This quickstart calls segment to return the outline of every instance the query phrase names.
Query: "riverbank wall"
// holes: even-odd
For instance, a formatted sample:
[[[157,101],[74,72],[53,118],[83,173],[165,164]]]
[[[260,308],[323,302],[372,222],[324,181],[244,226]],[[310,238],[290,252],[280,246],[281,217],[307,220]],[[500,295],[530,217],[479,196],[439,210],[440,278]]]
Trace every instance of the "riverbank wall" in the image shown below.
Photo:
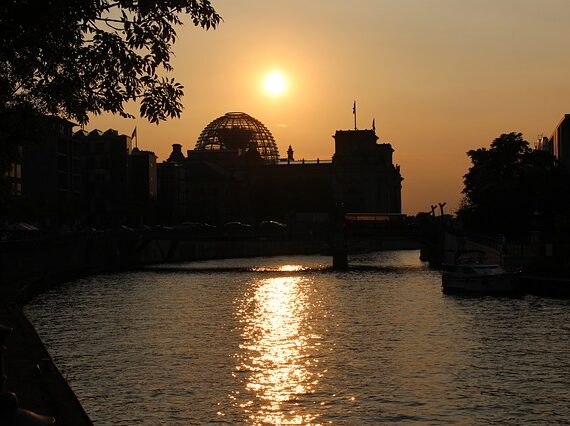
[[[5,391],[13,393],[17,396],[19,410],[5,406],[0,407],[0,424],[45,424],[32,422],[30,411],[38,415],[48,416],[55,419],[57,425],[64,426],[77,426],[92,425],[91,421],[74,393],[53,361],[33,326],[23,313],[20,307],[15,304],[5,303],[5,299],[0,299],[0,324],[12,329],[12,333],[7,337],[5,343],[4,364],[6,381],[4,387]]]
[[[36,294],[56,284],[91,273],[103,266],[103,262],[93,262],[93,258],[86,251],[89,245],[85,236],[76,235],[72,237],[32,238],[0,242],[0,324],[13,330],[5,340],[4,363],[6,380],[4,390],[15,394],[18,400],[19,412],[12,407],[0,407],[0,423],[19,424],[14,416],[27,416],[25,410],[55,418],[56,424],[79,426],[93,424],[76,396],[53,361],[40,338],[22,310],[23,305]]]
[[[115,232],[86,233],[0,242],[0,291],[4,300],[15,303],[22,306],[35,295],[57,284],[93,274],[133,269],[145,265],[172,262],[228,258],[299,254],[325,253],[328,247],[322,240],[279,238],[201,238],[185,239],[159,233]]]
[[[230,236],[190,236],[171,231],[150,231],[140,232],[120,231],[90,232],[0,242],[0,289],[5,299],[22,306],[35,295],[44,291],[55,285],[88,275],[134,269],[146,265],[177,262],[247,257],[304,254],[331,254],[330,245],[323,239],[300,236]],[[419,248],[418,242],[405,237],[390,236],[381,238],[361,237],[348,239],[347,246],[349,253],[357,253],[380,250]]]

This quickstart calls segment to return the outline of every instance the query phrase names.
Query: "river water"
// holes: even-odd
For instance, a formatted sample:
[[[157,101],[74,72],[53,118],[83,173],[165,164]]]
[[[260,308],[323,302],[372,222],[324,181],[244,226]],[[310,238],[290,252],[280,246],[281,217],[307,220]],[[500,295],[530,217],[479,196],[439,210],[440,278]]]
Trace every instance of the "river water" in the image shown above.
[[[201,424],[218,422],[232,424],[495,424],[570,424],[570,301],[531,297],[517,299],[484,297],[472,298],[442,295],[440,274],[419,261],[418,251],[388,251],[350,258],[353,269],[343,274],[329,271],[330,257],[298,256],[212,261],[165,266],[160,270],[94,276],[63,285],[37,297],[24,310],[95,424]]]

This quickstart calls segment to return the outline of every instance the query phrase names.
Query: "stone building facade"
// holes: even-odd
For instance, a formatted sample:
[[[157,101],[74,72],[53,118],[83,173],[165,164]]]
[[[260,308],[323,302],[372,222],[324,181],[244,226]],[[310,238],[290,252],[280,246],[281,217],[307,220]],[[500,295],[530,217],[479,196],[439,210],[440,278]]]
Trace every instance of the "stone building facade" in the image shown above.
[[[244,113],[229,113],[209,124],[200,137],[194,149],[183,155],[181,145],[175,144],[169,159],[159,165],[159,202],[162,219],[171,223],[195,222],[219,224],[235,221],[253,224],[268,220],[292,223],[305,218],[324,218],[340,205],[346,212],[377,213],[401,213],[401,176],[399,167],[393,164],[393,149],[389,143],[377,143],[378,138],[373,130],[355,130],[337,131],[334,137],[335,153],[331,161],[295,161],[292,146],[288,150],[286,159],[279,159],[277,147],[272,136],[260,122]],[[214,138],[213,143],[207,137]]]

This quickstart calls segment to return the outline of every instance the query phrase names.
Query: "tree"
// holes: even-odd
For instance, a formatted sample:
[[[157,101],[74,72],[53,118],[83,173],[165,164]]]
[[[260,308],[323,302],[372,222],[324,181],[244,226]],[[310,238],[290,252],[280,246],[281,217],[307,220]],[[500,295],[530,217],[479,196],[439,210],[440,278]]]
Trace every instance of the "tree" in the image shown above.
[[[140,115],[155,123],[181,114],[183,87],[173,79],[165,76],[172,68],[170,61],[176,36],[175,27],[182,24],[182,16],[187,15],[194,25],[207,29],[216,27],[221,19],[208,0],[3,0],[0,5],[0,114],[18,111],[55,115],[86,123],[90,113],[98,114],[104,111],[119,114],[124,117],[133,117],[124,108],[129,101],[140,101]]]
[[[555,159],[551,154],[545,151],[531,149],[520,133],[503,134],[492,142],[490,149],[482,148],[467,152],[473,164],[464,178],[464,200],[457,214],[468,228],[486,232],[497,232],[512,235],[526,234],[534,225],[538,216],[544,221],[568,210],[569,204],[567,195],[570,188],[570,175]]]
[[[82,124],[87,122],[90,114],[109,112],[125,117],[133,117],[125,109],[128,103],[134,101],[140,103],[140,115],[154,123],[181,115],[183,86],[167,75],[172,69],[170,62],[177,26],[182,25],[183,16],[187,16],[194,25],[205,29],[216,28],[221,19],[208,0],[1,0],[0,5],[0,216],[6,213],[7,206],[12,204],[6,173],[17,156],[19,146],[46,141],[47,133],[45,116],[49,115],[69,119]]]

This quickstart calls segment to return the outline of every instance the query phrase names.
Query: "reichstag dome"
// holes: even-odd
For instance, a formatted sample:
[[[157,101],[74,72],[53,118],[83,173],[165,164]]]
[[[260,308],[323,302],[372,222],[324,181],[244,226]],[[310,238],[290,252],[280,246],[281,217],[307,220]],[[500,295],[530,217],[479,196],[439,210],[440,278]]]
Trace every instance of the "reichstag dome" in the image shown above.
[[[206,126],[200,135],[195,146],[195,150],[199,151],[210,150],[225,150],[246,151],[255,148],[263,160],[267,163],[277,163],[279,160],[279,152],[273,136],[263,123],[247,114],[242,112],[229,112],[224,115],[214,120]]]

